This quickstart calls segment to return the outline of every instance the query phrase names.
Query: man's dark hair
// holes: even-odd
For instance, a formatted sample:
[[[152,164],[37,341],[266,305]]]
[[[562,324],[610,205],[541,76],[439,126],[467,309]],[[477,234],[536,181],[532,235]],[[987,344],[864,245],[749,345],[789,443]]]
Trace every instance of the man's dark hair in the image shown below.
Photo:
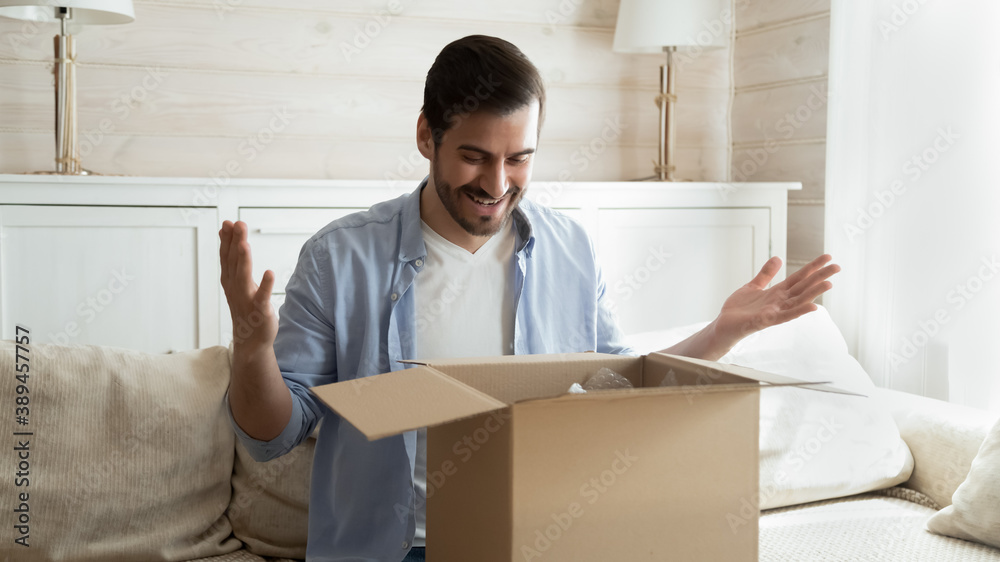
[[[422,111],[430,126],[435,147],[439,146],[445,132],[468,114],[482,110],[504,117],[528,105],[536,98],[539,103],[539,135],[544,116],[545,88],[538,70],[516,46],[499,38],[481,35],[471,35],[450,43],[440,52],[427,74]]]

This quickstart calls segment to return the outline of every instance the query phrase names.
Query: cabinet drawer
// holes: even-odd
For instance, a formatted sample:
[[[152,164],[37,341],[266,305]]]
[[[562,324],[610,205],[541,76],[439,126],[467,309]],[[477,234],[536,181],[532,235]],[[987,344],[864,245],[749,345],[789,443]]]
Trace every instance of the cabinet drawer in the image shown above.
[[[317,208],[309,209],[293,208],[289,209],[271,208],[240,208],[239,218],[246,223],[249,229],[249,240],[253,261],[253,279],[258,283],[265,270],[270,269],[276,274],[274,294],[283,294],[288,280],[293,272],[302,246],[315,233],[334,220],[359,211],[366,210],[365,208]]]

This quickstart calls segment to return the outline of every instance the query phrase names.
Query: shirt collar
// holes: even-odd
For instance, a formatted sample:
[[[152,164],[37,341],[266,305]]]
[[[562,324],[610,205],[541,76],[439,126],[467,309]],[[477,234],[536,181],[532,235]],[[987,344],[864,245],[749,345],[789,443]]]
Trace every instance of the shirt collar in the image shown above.
[[[401,218],[401,235],[399,257],[400,262],[407,262],[426,257],[426,250],[421,229],[420,204],[420,197],[421,191],[428,182],[430,176],[425,176],[403,207]],[[520,254],[523,250],[530,257],[531,249],[534,243],[534,238],[531,224],[519,205],[512,213],[515,228],[516,238],[515,252]]]
[[[534,239],[532,225],[522,210],[520,203],[511,215],[514,221],[516,237],[515,253],[525,252],[526,256],[530,257],[531,251],[534,244]]]
[[[401,216],[401,223],[399,261],[407,262],[426,257],[426,250],[421,229],[420,204],[420,195],[421,191],[428,181],[429,175],[423,179],[404,205]]]

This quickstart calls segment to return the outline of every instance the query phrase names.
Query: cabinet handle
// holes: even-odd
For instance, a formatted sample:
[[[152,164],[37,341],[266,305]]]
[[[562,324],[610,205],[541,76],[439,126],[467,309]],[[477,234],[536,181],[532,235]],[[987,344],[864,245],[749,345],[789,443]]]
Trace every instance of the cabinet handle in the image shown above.
[[[311,230],[307,230],[305,229],[292,227],[288,228],[276,228],[278,227],[270,228],[267,227],[263,228],[255,228],[253,232],[261,234],[306,234],[310,235],[314,234],[319,229]]]

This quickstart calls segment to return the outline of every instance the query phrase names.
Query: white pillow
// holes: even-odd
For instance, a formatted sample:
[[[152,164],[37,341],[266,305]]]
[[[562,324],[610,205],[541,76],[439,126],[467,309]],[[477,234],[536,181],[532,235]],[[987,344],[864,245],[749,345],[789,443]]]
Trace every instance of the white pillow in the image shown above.
[[[969,474],[953,495],[951,506],[946,507],[931,517],[926,524],[927,530],[937,534],[978,542],[1000,548],[1000,421],[998,421],[989,432],[972,464]]]
[[[881,410],[868,398],[793,388],[769,388],[761,391],[760,438],[760,509],[768,509],[851,495],[892,486],[907,481],[913,468],[913,459],[889,412]],[[792,321],[755,333],[742,341],[719,361],[812,381],[829,381],[842,388],[868,396],[875,388],[868,375],[848,352],[846,343],[827,311],[821,308]],[[709,324],[705,322],[656,333],[647,332],[626,337],[627,341],[637,352],[646,353],[667,348]]]

